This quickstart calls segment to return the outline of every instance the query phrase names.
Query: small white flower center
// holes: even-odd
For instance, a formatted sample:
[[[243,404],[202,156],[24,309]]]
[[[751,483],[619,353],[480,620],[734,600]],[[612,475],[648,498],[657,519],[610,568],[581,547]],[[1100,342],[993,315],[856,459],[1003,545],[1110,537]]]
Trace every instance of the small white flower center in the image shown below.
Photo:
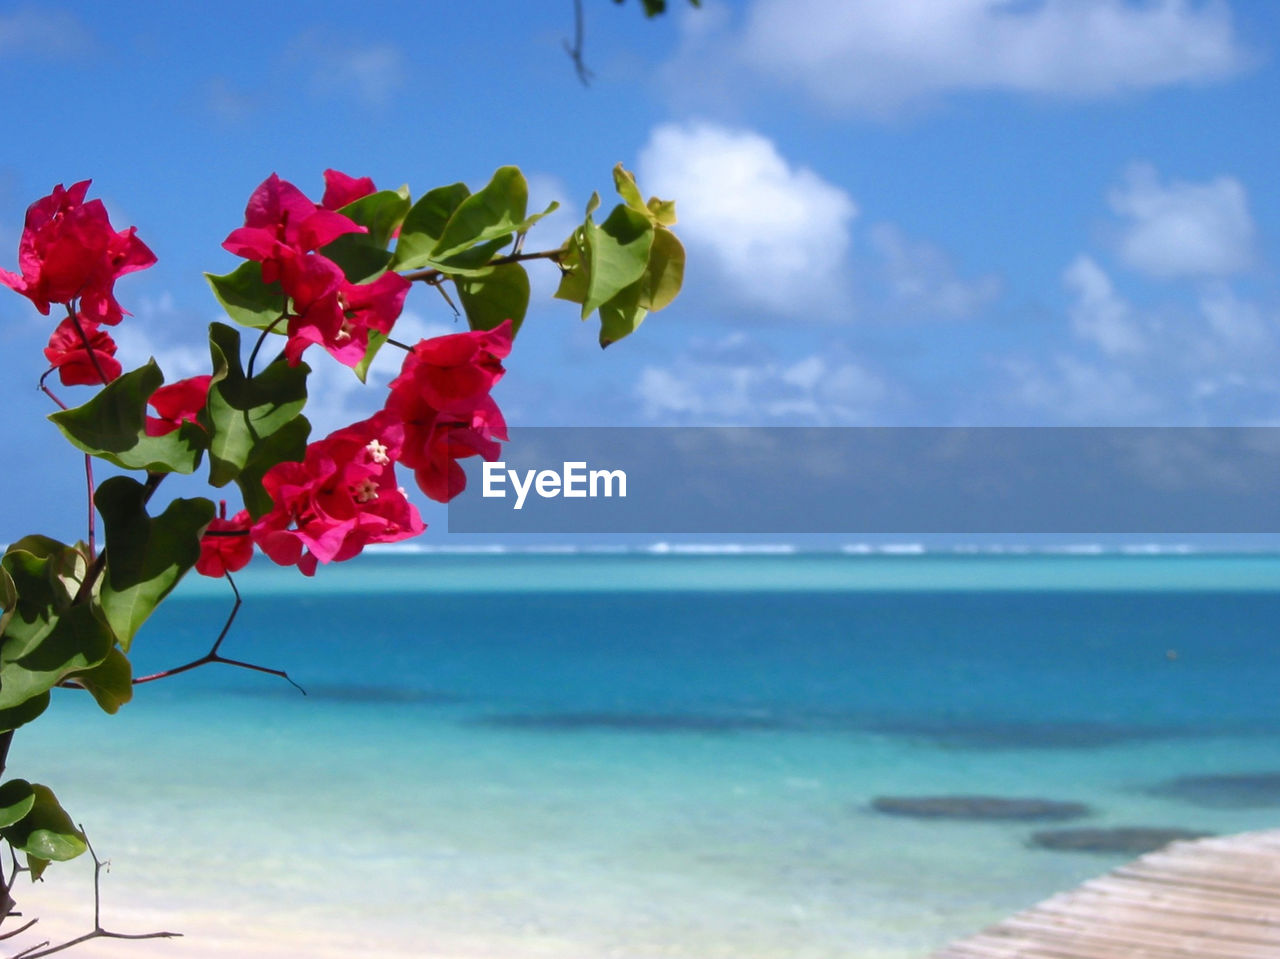
[[[369,455],[372,462],[378,465],[386,465],[391,462],[387,452],[388,448],[377,439],[373,439],[367,444],[365,448]]]
[[[378,484],[371,479],[365,479],[358,484],[353,490],[354,497],[357,503],[368,503],[378,498]]]

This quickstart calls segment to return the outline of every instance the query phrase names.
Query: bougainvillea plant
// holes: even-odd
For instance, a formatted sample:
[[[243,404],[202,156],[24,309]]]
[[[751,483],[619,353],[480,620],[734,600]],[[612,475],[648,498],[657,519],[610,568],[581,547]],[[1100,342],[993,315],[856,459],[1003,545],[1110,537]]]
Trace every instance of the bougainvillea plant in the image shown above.
[[[550,260],[562,273],[555,297],[579,304],[582,319],[598,314],[602,347],[619,340],[675,297],[683,280],[684,250],[672,232],[673,204],[642,197],[631,174],[618,165],[612,176],[621,201],[598,223],[599,195],[589,201],[584,221],[561,246],[524,253],[525,232],[557,206],[529,215],[526,178],[516,167],[503,167],[475,194],[460,182],[412,198],[408,189],[377,190],[371,180],[327,170],[320,203],[273,173],[251,194],[242,225],[231,230],[221,246],[245,262],[228,274],[205,276],[228,317],[251,335],[219,321],[209,329],[210,373],[169,383],[154,359],[126,373],[109,330],[128,317],[115,292],[116,281],[157,261],[134,227],[116,231],[101,201],[88,198],[89,181],[61,186],[29,206],[18,252],[18,273],[0,270],[0,282],[25,297],[53,323],[39,386],[59,408],[49,419],[84,456],[89,502],[86,540],[70,545],[36,533],[11,543],[0,560],[0,772],[15,731],[47,710],[53,695],[90,695],[112,715],[131,699],[133,687],[218,661],[284,676],[284,672],[221,656],[225,626],[205,657],[149,676],[135,677],[128,654],[145,621],[189,571],[227,579],[239,609],[240,595],[231,577],[258,553],[311,577],[321,564],[351,559],[371,544],[401,541],[422,532],[425,524],[402,486],[409,472],[428,498],[446,503],[464,488],[463,457],[496,458],[508,429],[490,391],[502,376],[531,295],[525,261]],[[0,783],[0,840],[12,850],[12,869],[0,868],[0,924],[17,915],[11,889],[19,872],[39,880],[49,864],[91,852],[85,833],[47,786],[17,778]],[[386,347],[403,351],[403,362],[377,413],[316,440],[304,415],[311,362],[338,362],[364,381],[375,354]],[[396,321],[414,284],[436,287],[452,305],[451,286],[469,329],[409,345],[395,338]],[[205,463],[212,488],[236,487],[244,507],[229,516],[208,497],[173,498],[161,511],[150,504],[158,489],[173,474],[196,474]],[[171,933],[120,934],[102,928],[95,902],[95,929],[72,941],[31,947],[18,955],[33,959],[95,937],[147,938]],[[47,383],[54,375],[62,386],[96,389],[86,402],[70,408]],[[94,485],[96,459],[124,472]]]

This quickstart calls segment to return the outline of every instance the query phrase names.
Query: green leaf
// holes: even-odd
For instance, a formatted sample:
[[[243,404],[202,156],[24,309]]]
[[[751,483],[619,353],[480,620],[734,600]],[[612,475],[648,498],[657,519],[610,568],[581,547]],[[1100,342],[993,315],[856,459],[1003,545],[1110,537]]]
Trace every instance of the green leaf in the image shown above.
[[[600,306],[601,330],[599,340],[601,347],[605,348],[633,332],[646,316],[647,311],[640,303],[644,288],[643,281],[638,281],[617,294],[608,302]]]
[[[129,477],[119,476],[103,481],[95,495],[95,503],[104,520],[107,562],[100,593],[101,606],[121,648],[127,652],[137,631],[158,605],[200,557],[200,535],[216,513],[214,504],[206,499],[174,499],[163,513],[153,519],[146,513],[147,488]]]
[[[454,255],[479,243],[510,235],[520,230],[524,221],[528,197],[527,181],[519,168],[512,166],[499,167],[485,187],[463,200],[452,214],[432,253],[432,259],[439,261]]]
[[[281,357],[251,380],[246,378],[240,359],[240,338],[237,331],[223,324],[214,323],[210,329],[210,347],[215,369],[226,369],[225,377],[211,385],[207,407],[200,421],[209,432],[210,483],[219,488],[240,476],[257,446],[298,417],[306,401],[306,379],[310,369],[304,362],[293,368]]]
[[[620,204],[616,206],[605,221],[597,226],[589,220],[585,225],[587,281],[587,295],[582,305],[583,318],[640,278],[645,272],[654,235],[654,229],[648,217]]]
[[[646,206],[655,223],[662,226],[673,226],[677,221],[675,209],[675,201],[664,201],[652,196]]]
[[[147,364],[116,379],[83,406],[55,413],[49,417],[75,447],[87,453],[98,456],[119,467],[158,473],[192,473],[198,465],[205,442],[205,433],[194,424],[186,423],[180,428],[163,436],[146,436],[147,399],[163,384],[163,374],[152,359]]]
[[[30,535],[11,544],[0,560],[0,565],[14,584],[17,596],[0,650],[0,661],[10,661],[18,659],[35,649],[54,628],[58,616],[70,606],[87,571],[87,562],[75,548],[44,536]]]
[[[426,265],[450,276],[484,276],[496,268],[489,263],[496,254],[511,241],[510,236],[504,236],[469,248],[446,258],[429,260]]]
[[[121,706],[132,699],[133,689],[131,663],[121,650],[113,647],[104,661],[92,669],[83,672],[70,674],[67,679],[79,683],[92,695],[102,709],[109,714],[115,714]]]
[[[626,170],[620,162],[613,168],[613,177],[616,191],[622,198],[628,207],[636,211],[647,215],[649,211],[645,204],[633,174]]]
[[[392,253],[384,248],[371,244],[365,234],[343,234],[318,252],[337,264],[349,282],[360,283],[371,281],[385,272],[392,259]]]
[[[559,265],[562,271],[561,280],[553,297],[580,304],[586,301],[588,293],[588,270],[583,258],[586,251],[585,226],[576,229],[566,242],[566,252],[559,258]]]
[[[37,799],[32,785],[24,779],[12,779],[0,786],[0,829],[10,827],[24,818],[32,809]]]
[[[307,419],[298,415],[255,445],[250,456],[236,478],[246,508],[255,519],[270,511],[273,505],[270,497],[262,486],[262,479],[266,472],[279,463],[289,461],[297,462],[303,459],[311,427]]]
[[[673,301],[681,289],[685,263],[685,251],[678,238],[670,230],[659,228],[655,231],[653,243],[645,273],[641,280],[642,286],[638,304],[649,311],[654,312],[662,309]]]
[[[28,854],[27,857],[27,867],[33,883],[39,881],[50,864],[49,860],[44,859]]]
[[[100,609],[95,605],[83,604],[72,606],[53,620],[52,629],[32,648],[16,659],[7,659],[0,667],[0,709],[8,709],[20,705],[50,689],[69,674],[94,667],[106,658],[114,643],[114,637]]]
[[[30,784],[35,798],[32,808],[17,822],[0,830],[0,834],[14,849],[45,861],[64,861],[74,858],[87,850],[84,834],[78,829],[47,786],[39,784]]]
[[[451,217],[466,198],[470,197],[470,191],[462,182],[431,190],[413,205],[404,220],[391,264],[391,269],[402,270],[418,269],[426,266],[431,257],[432,250],[439,242]]]
[[[527,273],[520,263],[511,263],[496,267],[487,275],[475,278],[460,277],[455,281],[462,307],[466,314],[469,326],[473,330],[487,330],[495,328],[507,319],[512,320],[513,336],[523,322],[530,298],[530,285]]]
[[[4,609],[0,616],[0,637],[2,637],[14,610],[17,600],[17,591],[12,578],[6,569],[0,566],[0,609]]]
[[[231,319],[240,324],[251,328],[264,329],[276,322],[284,312],[285,296],[278,281],[268,284],[263,283],[261,263],[248,261],[227,275],[204,274],[212,291]]]
[[[368,371],[374,358],[388,339],[388,335],[374,329],[370,329],[368,335],[368,344],[364,355],[359,363],[354,368],[354,372],[361,383],[366,382]]]
[[[50,702],[50,694],[47,690],[42,693],[38,694],[15,706],[0,710],[0,732],[15,729],[32,721],[44,712]]]
[[[411,206],[407,190],[398,191],[384,190],[360,198],[341,208],[339,212],[368,229],[368,233],[348,235],[366,237],[370,242],[384,249],[388,246],[396,230],[403,224]]]

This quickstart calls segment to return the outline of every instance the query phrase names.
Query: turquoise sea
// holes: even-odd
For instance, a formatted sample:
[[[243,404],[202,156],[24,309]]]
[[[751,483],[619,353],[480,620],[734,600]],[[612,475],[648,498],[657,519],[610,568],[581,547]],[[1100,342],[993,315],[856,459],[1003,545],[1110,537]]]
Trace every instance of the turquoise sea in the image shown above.
[[[215,665],[147,686],[114,718],[67,690],[37,724],[16,736],[8,773],[51,784],[112,868],[103,878],[103,923],[120,931],[181,930],[179,941],[90,943],[75,954],[89,956],[424,956],[436,959],[903,959],[916,956],[1131,858],[1125,854],[1049,851],[1028,844],[1038,828],[1133,825],[1225,832],[1280,826],[1280,557],[1273,555],[698,555],[627,553],[501,554],[381,554],[323,570],[314,580],[256,563],[236,578],[246,601],[222,653],[287,670],[308,695],[271,676]],[[174,666],[206,651],[232,604],[225,582],[190,581],[142,632],[135,647],[140,671]],[[1071,824],[914,819],[874,811],[876,796],[979,795],[1085,802],[1092,814]],[[37,890],[19,885],[19,902],[52,939],[91,926],[91,867],[78,862],[54,867]]]

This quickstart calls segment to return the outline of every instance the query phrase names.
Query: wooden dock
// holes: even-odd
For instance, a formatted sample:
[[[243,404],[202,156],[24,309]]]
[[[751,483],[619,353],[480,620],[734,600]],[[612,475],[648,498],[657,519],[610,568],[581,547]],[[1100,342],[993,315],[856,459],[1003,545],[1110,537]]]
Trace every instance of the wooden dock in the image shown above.
[[[958,941],[932,955],[930,959],[1280,959],[1280,833],[1279,829],[1190,841],[1177,842],[1017,914],[973,936]]]

